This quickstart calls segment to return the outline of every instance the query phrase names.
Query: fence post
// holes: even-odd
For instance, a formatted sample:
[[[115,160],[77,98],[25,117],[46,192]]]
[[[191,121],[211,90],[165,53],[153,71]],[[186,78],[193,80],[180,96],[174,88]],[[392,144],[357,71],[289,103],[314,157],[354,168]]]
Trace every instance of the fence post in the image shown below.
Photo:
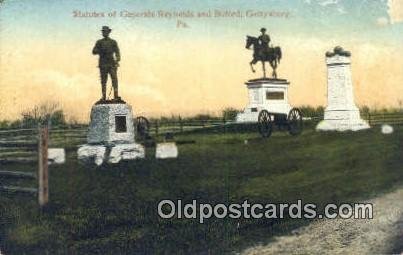
[[[369,110],[368,113],[368,124],[371,125],[371,116]]]
[[[48,129],[48,125],[40,126],[39,130],[38,153],[38,177],[39,181],[38,190],[38,200],[40,207],[44,207],[48,202],[49,198],[48,179],[48,140],[49,136]]]
[[[226,119],[224,115],[223,119],[223,123],[224,127],[223,125],[224,129],[224,133],[226,133],[226,128],[225,123],[226,125]]]
[[[180,129],[180,133],[183,133],[183,124],[181,116],[179,116],[179,121]]]
[[[158,131],[159,127],[158,120],[156,120],[155,123],[155,134],[158,135],[159,129]]]

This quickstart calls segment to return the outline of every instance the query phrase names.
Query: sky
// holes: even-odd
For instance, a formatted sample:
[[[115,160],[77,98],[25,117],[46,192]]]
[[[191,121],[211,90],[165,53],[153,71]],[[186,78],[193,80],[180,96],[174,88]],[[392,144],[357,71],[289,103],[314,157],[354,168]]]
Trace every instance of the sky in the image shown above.
[[[133,106],[135,115],[155,116],[188,115],[199,113],[218,113],[227,106],[241,109],[246,106],[248,98],[244,81],[262,76],[260,63],[256,65],[257,73],[252,73],[249,67],[253,52],[244,48],[246,35],[258,36],[261,26],[266,28],[272,40],[272,45],[282,47],[283,56],[277,72],[280,78],[290,80],[289,101],[292,106],[326,106],[326,75],[325,52],[339,45],[352,52],[352,72],[355,98],[358,106],[366,105],[374,108],[391,107],[401,107],[403,99],[403,0],[293,0],[289,1],[273,0],[248,1],[244,0],[170,1],[148,1],[126,0],[96,1],[4,0],[0,5],[0,119],[12,120],[20,117],[21,112],[44,103],[59,103],[70,120],[88,121],[91,107],[101,96],[97,57],[91,54],[95,41],[101,38],[100,29],[105,24],[112,28],[111,37],[118,42],[122,57],[118,71],[119,91],[123,99]],[[197,17],[210,11],[212,14],[227,11],[241,13],[243,17]],[[188,13],[188,17],[165,16],[174,12]],[[144,12],[155,13],[154,17],[133,17]],[[89,17],[84,14],[97,12],[99,17]],[[131,12],[132,17],[120,16]],[[165,17],[157,16],[161,11]]]

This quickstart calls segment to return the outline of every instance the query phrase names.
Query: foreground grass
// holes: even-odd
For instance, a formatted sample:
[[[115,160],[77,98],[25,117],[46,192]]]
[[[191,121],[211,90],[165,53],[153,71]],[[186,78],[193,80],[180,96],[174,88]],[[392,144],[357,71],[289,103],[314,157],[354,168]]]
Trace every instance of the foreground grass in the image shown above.
[[[261,140],[256,133],[206,134],[181,135],[177,140],[195,140],[196,144],[184,144],[179,147],[180,155],[179,159],[155,160],[153,151],[148,151],[148,159],[101,168],[84,166],[77,163],[75,151],[69,151],[67,164],[50,167],[50,204],[46,211],[40,212],[34,199],[30,197],[0,194],[0,246],[6,254],[103,254],[163,253],[167,254],[210,253],[214,254],[228,252],[261,242],[269,242],[271,237],[294,229],[308,221],[284,219],[280,221],[266,220],[229,220],[211,219],[200,225],[197,220],[161,220],[157,214],[157,203],[163,199],[190,201],[196,199],[201,203],[241,203],[245,198],[252,202],[294,202],[298,199],[308,202],[315,202],[322,206],[326,203],[350,202],[372,197],[402,183],[403,177],[403,137],[402,128],[397,129],[393,135],[383,136],[378,128],[356,133],[316,133],[311,128],[296,138],[277,131],[269,140]]]

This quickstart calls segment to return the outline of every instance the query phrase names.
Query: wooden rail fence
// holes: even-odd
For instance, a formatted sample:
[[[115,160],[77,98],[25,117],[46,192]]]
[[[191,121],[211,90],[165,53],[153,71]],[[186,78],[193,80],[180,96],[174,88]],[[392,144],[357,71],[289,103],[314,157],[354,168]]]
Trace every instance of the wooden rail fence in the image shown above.
[[[37,173],[33,172],[0,170],[0,192],[13,193],[25,193],[37,195],[39,205],[42,207],[46,206],[49,200],[48,175],[48,155],[49,133],[49,128],[47,124],[39,127],[35,134],[34,130],[29,129],[5,131],[0,131],[0,149],[1,147],[0,155],[12,155],[13,150],[19,150],[14,154],[18,156],[21,151],[28,151],[32,157],[21,157],[12,156],[8,158],[0,158],[0,166],[4,167],[14,163],[27,165],[28,162],[31,165],[37,162],[38,166]],[[15,186],[9,185],[1,185],[1,179],[33,179],[38,181],[37,188]],[[21,141],[13,141],[9,142],[10,136],[14,140],[19,135],[24,132],[26,136],[22,136]],[[35,137],[37,133],[37,143],[33,143],[29,138]],[[36,160],[31,154],[37,154]],[[24,141],[23,137],[28,138]],[[4,149],[8,150],[5,153]]]
[[[363,116],[368,122],[371,126],[376,125],[388,124],[391,125],[402,125],[403,123],[403,112],[396,112],[394,113],[368,113]]]

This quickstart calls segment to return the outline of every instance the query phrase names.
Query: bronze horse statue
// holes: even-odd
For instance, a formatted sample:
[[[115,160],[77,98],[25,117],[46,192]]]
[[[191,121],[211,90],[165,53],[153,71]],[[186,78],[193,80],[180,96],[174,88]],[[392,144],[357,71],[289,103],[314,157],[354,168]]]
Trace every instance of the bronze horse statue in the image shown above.
[[[253,46],[253,58],[250,64],[252,71],[255,72],[253,65],[255,64],[259,61],[263,62],[262,63],[264,78],[266,78],[266,74],[265,63],[266,61],[269,62],[273,70],[272,75],[273,78],[277,79],[277,75],[276,70],[277,66],[281,59],[282,55],[281,48],[277,46],[278,47],[268,48],[266,51],[263,47],[259,42],[258,38],[250,36],[247,36],[246,44],[245,48],[249,49],[252,44]]]

